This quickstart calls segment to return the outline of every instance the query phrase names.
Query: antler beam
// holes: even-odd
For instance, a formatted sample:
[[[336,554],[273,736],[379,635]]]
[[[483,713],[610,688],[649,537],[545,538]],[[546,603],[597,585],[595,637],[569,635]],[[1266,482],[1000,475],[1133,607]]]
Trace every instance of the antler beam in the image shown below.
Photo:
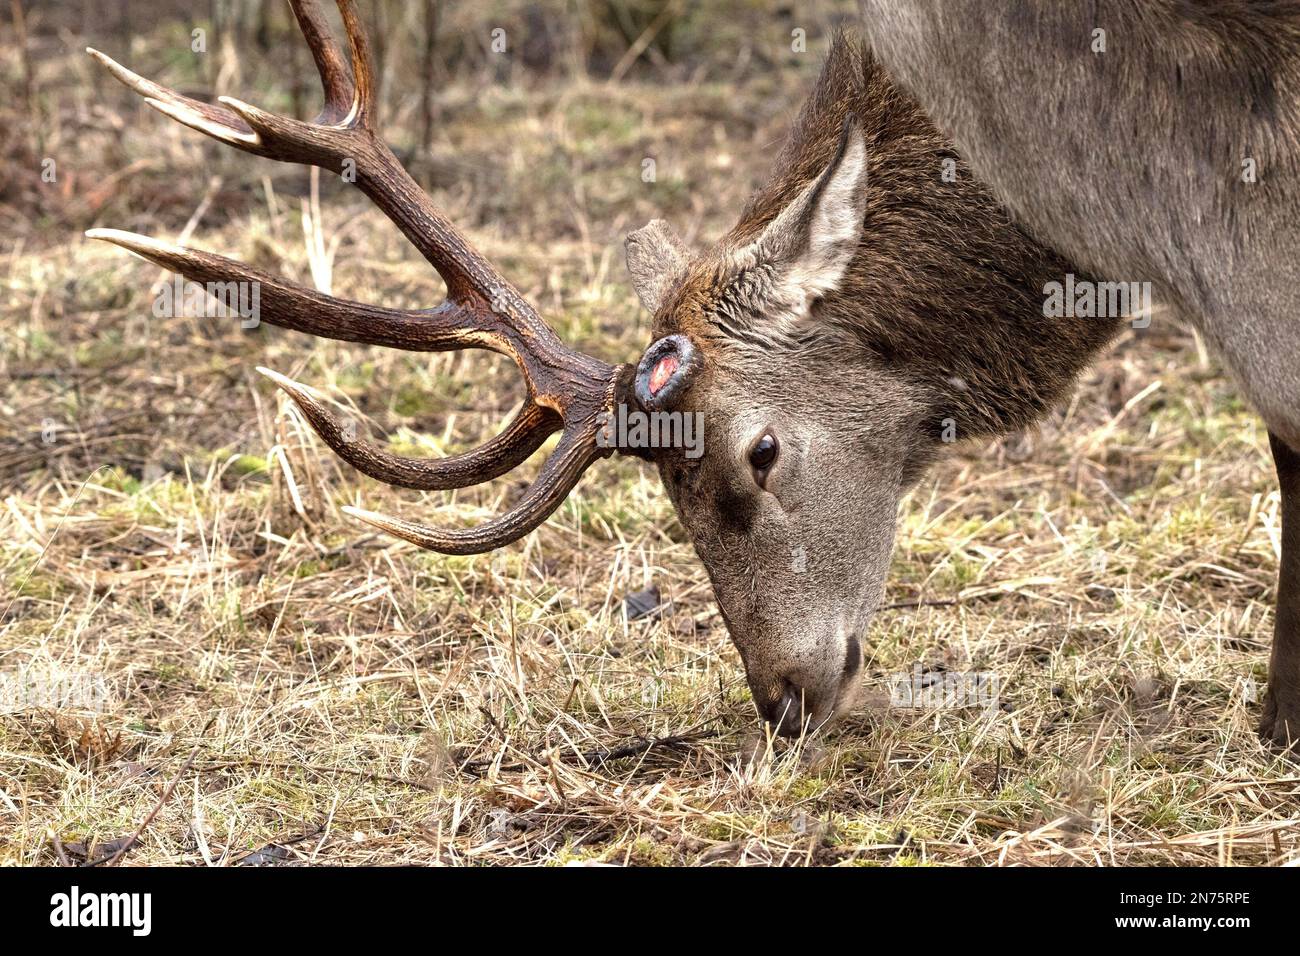
[[[529,396],[513,421],[496,437],[471,453],[435,461],[397,457],[369,442],[349,439],[347,431],[305,387],[267,369],[262,370],[295,401],[315,430],[335,452],[363,473],[397,486],[432,490],[464,487],[497,477],[522,463],[557,429],[565,433],[530,490],[513,510],[475,530],[439,530],[357,509],[345,509],[351,514],[422,547],[447,553],[479,553],[520,538],[552,513],[592,462],[613,452],[595,442],[602,418],[630,393],[631,365],[612,366],[566,347],[517,289],[475,250],[408,174],[375,129],[373,69],[369,44],[353,0],[337,0],[349,43],[351,70],[315,0],[289,0],[320,74],[326,102],[318,117],[309,123],[267,112],[233,97],[220,96],[215,105],[190,98],[142,77],[96,50],[87,50],[117,78],[162,114],[224,143],[257,156],[342,172],[347,161],[355,165],[356,184],[396,225],[444,279],[448,297],[438,308],[420,311],[396,310],[335,298],[216,255],[117,230],[93,229],[87,236],[112,242],[197,282],[258,282],[263,313],[270,324],[319,336],[417,351],[483,348],[511,355],[525,376]]]

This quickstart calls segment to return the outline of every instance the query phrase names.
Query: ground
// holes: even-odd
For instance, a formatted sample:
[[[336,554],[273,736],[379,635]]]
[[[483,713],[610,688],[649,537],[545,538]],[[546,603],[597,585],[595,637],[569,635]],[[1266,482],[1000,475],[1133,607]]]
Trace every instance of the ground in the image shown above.
[[[206,63],[190,55],[188,25],[164,19],[126,45],[89,22],[55,25],[29,14],[35,62],[30,124],[17,123],[4,193],[0,341],[0,669],[9,698],[0,715],[0,863],[47,864],[122,854],[124,864],[302,863],[1253,864],[1300,861],[1300,775],[1256,740],[1278,556],[1278,500],[1264,430],[1193,336],[1166,315],[1124,336],[1040,429],[991,446],[958,448],[906,501],[885,606],[867,637],[864,706],[825,738],[793,745],[761,739],[744,679],[704,575],[651,469],[621,458],[598,464],[543,528],[498,553],[460,559],[430,554],[372,532],[340,513],[347,503],[445,525],[481,521],[518,495],[542,458],[489,485],[452,494],[403,492],[362,477],[339,462],[254,367],[265,364],[313,386],[406,454],[443,455],[473,447],[501,426],[524,393],[509,360],[484,353],[422,355],[335,343],[219,319],[154,317],[156,268],[81,235],[91,225],[131,229],[225,253],[349,298],[423,308],[441,298],[438,278],[352,187],[323,175],[316,203],[307,171],[233,153],[134,103],[79,50],[87,42],[186,91],[210,86]],[[596,70],[457,69],[439,88],[431,153],[417,148],[417,98],[393,67],[384,130],[445,210],[535,303],[566,340],[611,362],[635,359],[650,337],[622,264],[622,236],[659,215],[700,243],[726,229],[761,173],[824,52],[830,14],[809,15],[807,53],[791,51],[791,16],[754,3],[749,28],[691,52],[691,69],[625,65],[616,83]],[[998,699],[988,708],[913,710],[890,706],[891,681],[916,667],[996,675]],[[253,49],[218,76],[222,91],[288,110],[290,63],[261,71]],[[662,613],[628,622],[623,598],[650,585],[661,589]],[[17,693],[56,678],[73,691],[61,707]]]

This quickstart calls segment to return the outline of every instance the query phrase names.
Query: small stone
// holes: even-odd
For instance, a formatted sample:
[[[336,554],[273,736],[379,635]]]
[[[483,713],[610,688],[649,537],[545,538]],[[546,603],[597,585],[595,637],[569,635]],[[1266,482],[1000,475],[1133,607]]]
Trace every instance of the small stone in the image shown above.
[[[664,609],[661,603],[661,595],[658,587],[653,585],[648,588],[633,592],[625,596],[624,605],[626,620],[631,621],[652,616],[661,616]]]

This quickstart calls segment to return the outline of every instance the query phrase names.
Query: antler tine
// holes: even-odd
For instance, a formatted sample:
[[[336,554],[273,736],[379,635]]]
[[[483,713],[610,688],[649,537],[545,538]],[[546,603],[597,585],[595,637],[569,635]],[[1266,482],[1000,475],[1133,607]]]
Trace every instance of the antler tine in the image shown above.
[[[96,49],[87,46],[87,52],[107,69],[119,81],[143,97],[147,105],[182,124],[218,140],[246,151],[257,152],[259,144],[257,134],[233,111],[185,96],[138,75]]]
[[[339,8],[349,40],[355,89],[355,104],[352,111],[357,123],[369,127],[373,101],[374,79],[373,62],[367,34],[351,0],[338,0]],[[314,6],[314,0],[295,0],[295,2],[303,2]]]
[[[339,123],[347,117],[352,109],[354,94],[343,55],[315,0],[291,0],[291,7],[314,59],[325,94],[325,106],[317,121]]]
[[[110,242],[191,280],[205,283],[244,282],[259,289],[259,308],[268,323],[291,330],[328,338],[414,351],[446,351],[467,348],[478,348],[514,355],[505,337],[469,324],[475,318],[451,302],[429,311],[398,310],[337,298],[272,275],[232,259],[126,231],[99,228],[86,231],[87,237]]]
[[[268,368],[258,367],[258,371],[270,379],[294,400],[316,432],[341,458],[364,474],[393,485],[422,490],[444,490],[460,488],[495,478],[512,470],[529,458],[562,423],[552,413],[527,400],[503,432],[471,452],[433,461],[406,458],[393,455],[369,441],[349,436],[348,431],[304,386]]]
[[[544,466],[537,479],[514,509],[483,525],[470,529],[438,529],[346,505],[343,512],[423,548],[447,554],[474,554],[487,552],[518,539],[540,525],[560,504],[576,484],[587,467],[604,453],[579,435],[566,433]]]

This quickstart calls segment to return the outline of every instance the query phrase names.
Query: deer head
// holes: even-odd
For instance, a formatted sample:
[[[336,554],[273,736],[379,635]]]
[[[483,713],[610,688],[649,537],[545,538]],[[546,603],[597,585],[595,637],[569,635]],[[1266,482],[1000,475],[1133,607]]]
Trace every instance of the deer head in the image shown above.
[[[646,354],[680,355],[659,396],[639,395],[644,405],[702,415],[705,453],[695,460],[667,449],[656,456],[662,480],[709,574],[760,714],[786,735],[821,726],[853,704],[863,657],[862,637],[883,592],[900,500],[945,446],[957,439],[989,437],[1026,424],[1051,405],[1116,328],[1114,321],[1044,323],[1043,287],[1071,267],[1017,229],[909,99],[889,83],[860,43],[841,35],[835,40],[820,77],[765,185],[751,198],[737,225],[713,247],[692,255],[664,222],[653,222],[627,238],[628,265],[659,342]]]
[[[477,253],[412,180],[375,130],[371,56],[353,1],[338,0],[350,47],[350,68],[313,0],[290,0],[325,87],[325,108],[310,124],[275,115],[228,96],[206,104],[144,79],[94,49],[90,53],[153,108],[191,128],[253,155],[340,171],[351,160],[358,185],[444,278],[447,300],[429,311],[393,310],[325,295],[223,257],[116,230],[89,231],[196,282],[258,282],[263,318],[284,328],[337,339],[419,351],[484,348],[512,356],[526,378],[527,398],[513,422],[474,452],[435,461],[399,457],[352,435],[308,389],[270,370],[260,369],[291,397],[323,440],[355,469],[396,486],[430,490],[461,488],[502,475],[526,460],[556,430],[563,434],[532,487],[513,510],[478,528],[448,530],[348,507],[349,514],[421,547],[449,554],[481,553],[519,539],[551,515],[591,463],[617,450],[601,434],[621,406],[643,413],[699,412],[705,424],[702,456],[679,449],[620,449],[653,459],[713,582],[719,605],[744,662],[759,711],[785,734],[820,725],[849,705],[861,658],[861,634],[881,595],[899,498],[934,456],[949,419],[965,438],[992,433],[1032,417],[1069,382],[1077,355],[1109,336],[1073,328],[1027,342],[1018,321],[1041,306],[1042,277],[1064,272],[1061,262],[1019,233],[970,177],[936,191],[946,146],[917,110],[880,75],[858,45],[840,37],[768,184],[751,200],[738,225],[714,247],[695,256],[658,221],[628,237],[628,262],[639,296],[655,317],[655,339],[637,363],[612,366],[567,348],[507,279]]]

